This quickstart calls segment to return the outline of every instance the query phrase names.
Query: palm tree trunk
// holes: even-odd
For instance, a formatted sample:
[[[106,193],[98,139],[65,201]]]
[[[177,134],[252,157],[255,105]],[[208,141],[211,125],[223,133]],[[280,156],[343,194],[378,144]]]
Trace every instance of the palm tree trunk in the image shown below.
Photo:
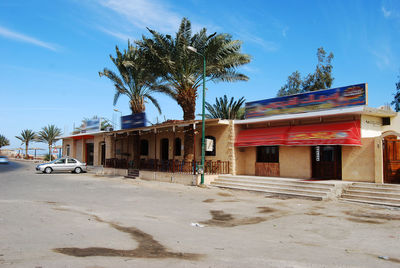
[[[26,144],[25,152],[26,150],[25,157],[26,158],[28,158],[28,148],[29,142],[26,142],[25,146]]]
[[[49,155],[50,161],[52,161],[51,148],[51,143],[49,143]]]
[[[194,132],[193,125],[189,125],[184,128],[185,129],[184,140],[184,157],[185,161],[192,161],[194,158]],[[192,94],[183,100],[179,101],[178,102],[181,107],[182,107],[183,111],[183,117],[185,121],[188,120],[194,120],[195,118],[195,114],[196,94],[197,90],[192,90]]]

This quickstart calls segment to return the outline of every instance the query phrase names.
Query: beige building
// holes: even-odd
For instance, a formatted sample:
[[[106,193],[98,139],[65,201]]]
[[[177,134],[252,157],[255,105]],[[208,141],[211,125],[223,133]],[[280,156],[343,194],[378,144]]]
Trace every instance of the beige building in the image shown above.
[[[400,144],[396,143],[400,132],[400,120],[396,112],[386,108],[376,109],[367,106],[367,84],[357,85],[247,103],[245,120],[230,120],[210,119],[206,120],[206,130],[205,183],[209,183],[220,174],[281,177],[319,180],[326,179],[383,183],[383,182],[400,183]],[[63,137],[63,155],[68,155],[94,166],[101,166],[104,173],[126,175],[130,169],[139,168],[139,178],[190,184],[199,184],[199,176],[196,170],[201,158],[201,120],[185,121],[175,120],[152,126],[105,132],[86,133]],[[184,133],[189,125],[195,129],[195,141],[192,145],[194,153],[191,161],[183,159]],[[140,158],[135,157],[135,139],[139,144]],[[136,164],[135,159],[141,159]]]

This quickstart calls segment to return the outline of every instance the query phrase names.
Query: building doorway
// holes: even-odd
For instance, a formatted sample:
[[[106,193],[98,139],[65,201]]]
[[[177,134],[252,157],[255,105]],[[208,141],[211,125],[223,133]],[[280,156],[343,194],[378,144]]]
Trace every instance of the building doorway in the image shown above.
[[[161,139],[161,147],[160,145],[161,151],[161,160],[164,161],[168,160],[169,158],[169,140],[165,138],[163,139]]]
[[[100,144],[101,148],[101,165],[105,166],[103,165],[105,165],[106,153],[106,145],[104,142]]]
[[[400,183],[400,140],[397,139],[397,136],[391,135],[393,136],[386,136],[383,141],[383,154],[384,176],[384,183],[391,183],[396,184]]]
[[[94,144],[92,143],[86,143],[86,164],[89,165],[93,165],[94,157]]]
[[[312,177],[316,179],[334,179],[341,180],[342,178],[341,150],[341,146],[335,145],[319,145],[312,147]]]

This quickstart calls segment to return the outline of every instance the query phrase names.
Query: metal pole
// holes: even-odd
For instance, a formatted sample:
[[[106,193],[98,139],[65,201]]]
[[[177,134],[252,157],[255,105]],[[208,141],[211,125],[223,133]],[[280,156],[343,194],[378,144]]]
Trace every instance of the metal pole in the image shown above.
[[[204,173],[205,169],[204,165],[205,159],[205,92],[206,88],[205,86],[206,68],[206,59],[204,55],[202,54],[201,54],[203,57],[203,89],[202,108],[202,147],[201,164],[203,171],[201,175],[201,184],[204,184]]]

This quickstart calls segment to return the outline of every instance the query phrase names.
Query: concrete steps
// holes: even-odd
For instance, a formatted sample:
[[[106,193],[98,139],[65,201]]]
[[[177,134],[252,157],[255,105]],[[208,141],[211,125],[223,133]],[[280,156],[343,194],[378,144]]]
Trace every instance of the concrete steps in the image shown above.
[[[390,184],[361,183],[354,183],[346,188],[343,192],[340,198],[341,200],[364,203],[380,205],[389,206],[400,207],[400,185]]]
[[[309,199],[320,200],[328,199],[332,195],[332,191],[335,187],[335,184],[313,181],[307,181],[296,179],[278,178],[266,177],[244,176],[220,175],[217,179],[212,182],[211,185],[223,188],[235,189],[253,191],[262,192],[272,194],[300,197]]]

